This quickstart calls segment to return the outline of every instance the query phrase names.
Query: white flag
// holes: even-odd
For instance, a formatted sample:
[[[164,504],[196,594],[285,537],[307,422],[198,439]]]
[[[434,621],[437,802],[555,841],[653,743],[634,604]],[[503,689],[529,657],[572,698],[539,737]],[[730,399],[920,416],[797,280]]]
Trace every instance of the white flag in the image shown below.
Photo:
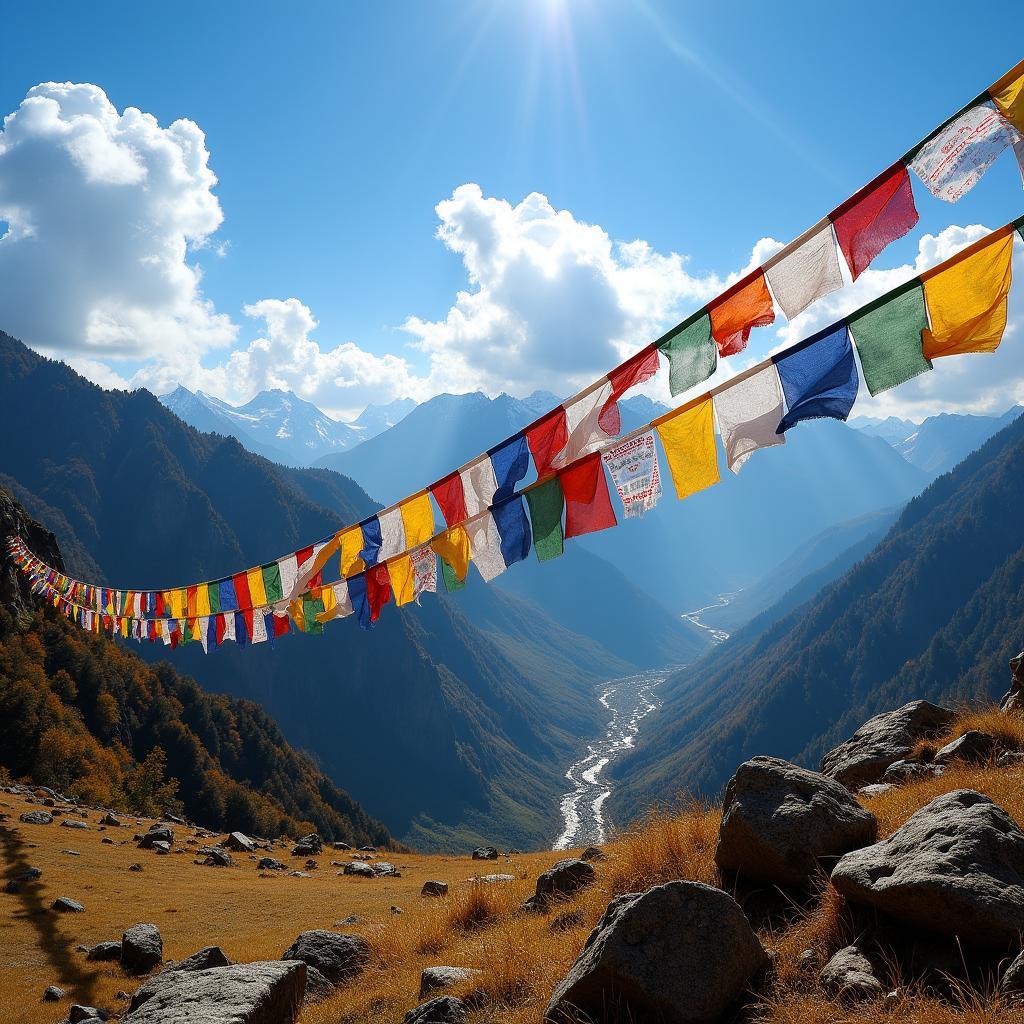
[[[603,454],[603,458],[622,502],[625,518],[638,517],[656,506],[662,494],[659,466],[653,431],[648,431]]]
[[[785,443],[785,435],[776,432],[783,416],[783,397],[777,366],[772,362],[756,373],[724,388],[712,397],[730,470],[736,474],[756,449]]]
[[[467,517],[473,517],[491,505],[497,486],[497,482],[491,461],[488,456],[483,456],[460,473],[462,483]]]
[[[404,552],[406,547],[406,542],[404,524],[400,508],[395,508],[378,516],[382,541],[378,561],[384,561]]]
[[[812,229],[800,244],[777,259],[769,260],[765,266],[765,274],[776,303],[790,321],[817,299],[842,287],[843,282],[838,255],[838,248],[831,223],[827,218]]]
[[[420,594],[427,592],[437,592],[437,560],[435,552],[428,544],[410,553],[414,575],[413,588],[414,600],[418,600]]]
[[[568,441],[564,448],[551,461],[553,468],[562,468],[591,452],[610,439],[610,435],[606,434],[600,427],[599,420],[602,410],[612,394],[612,384],[606,377],[601,384],[588,394],[564,406],[565,410]]]
[[[471,558],[484,580],[488,582],[505,571],[506,565],[501,550],[501,539],[494,519],[489,511],[479,518],[465,525],[470,541]]]

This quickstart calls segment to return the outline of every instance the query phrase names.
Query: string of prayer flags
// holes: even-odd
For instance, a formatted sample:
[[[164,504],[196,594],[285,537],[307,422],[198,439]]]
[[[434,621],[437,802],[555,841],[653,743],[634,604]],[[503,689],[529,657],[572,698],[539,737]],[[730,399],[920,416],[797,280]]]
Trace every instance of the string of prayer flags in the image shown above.
[[[604,461],[622,503],[625,518],[638,517],[656,506],[662,495],[659,466],[653,430],[649,430],[602,454]]]
[[[776,302],[790,322],[817,299],[840,288],[843,283],[836,241],[831,222],[825,218],[809,230],[791,246],[787,246],[782,253],[769,259],[764,265],[766,279]]]
[[[435,531],[434,517],[429,495],[424,492],[404,502],[399,506],[401,513],[406,542],[408,549],[414,549],[427,542],[433,535]]]
[[[783,396],[777,366],[773,362],[746,376],[741,376],[730,382],[714,395],[714,404],[729,469],[737,474],[755,450],[784,443],[786,436],[776,431],[783,417]]]
[[[501,502],[513,494],[516,486],[526,475],[529,469],[529,448],[525,434],[519,433],[486,453],[489,457],[496,485],[491,502]]]
[[[488,511],[465,524],[469,539],[473,562],[483,579],[489,582],[505,571],[506,566],[501,549],[501,538],[492,513]]]
[[[763,270],[758,270],[754,275],[737,283],[708,305],[711,321],[712,334],[721,356],[730,356],[743,351],[746,347],[751,328],[773,324],[775,317],[774,309]]]
[[[786,402],[787,411],[777,429],[780,435],[801,421],[819,418],[847,419],[857,397],[859,378],[848,326],[844,323],[838,327],[829,329],[774,357]]]
[[[1004,149],[1020,140],[1020,135],[1014,125],[1002,115],[994,102],[987,100],[967,109],[943,128],[915,154],[909,166],[933,195],[947,202],[955,202],[973,188]]]
[[[529,506],[532,532],[533,547],[539,561],[545,561],[561,556],[564,550],[564,540],[562,524],[564,505],[564,498],[560,482],[557,476],[525,491],[525,495]]]
[[[932,369],[932,364],[923,354],[922,333],[928,326],[924,293],[920,280],[914,279],[895,291],[884,296],[849,317],[848,322],[860,359],[864,379],[872,397]]]
[[[669,386],[671,395],[675,397],[709,378],[715,371],[717,364],[717,348],[712,338],[710,313],[704,312],[685,322],[656,343],[659,349],[669,360]]]
[[[657,346],[651,344],[637,353],[608,375],[611,392],[600,412],[598,425],[606,439],[616,437],[621,431],[621,417],[617,402],[628,390],[653,378],[659,369],[659,355]]]
[[[1007,301],[1011,280],[1014,231],[1011,224],[968,247],[939,268],[922,274],[921,278],[931,326],[923,330],[923,354],[928,359],[972,352],[993,352],[1000,344],[1007,322]]]
[[[875,258],[892,242],[904,236],[917,224],[919,217],[914,200],[909,174],[904,164],[900,162],[889,168],[834,211],[830,216],[838,243],[849,268],[852,279],[856,280]]]
[[[516,495],[496,505],[490,511],[500,538],[500,551],[505,567],[525,559],[529,554],[531,543],[531,529],[521,495]]]
[[[347,578],[342,578],[329,588],[331,592],[329,598],[324,592],[321,597],[324,602],[324,610],[319,617],[323,623],[335,618],[346,617],[354,613],[352,602],[349,592],[349,582]]]
[[[686,404],[654,422],[667,459],[677,496],[681,500],[719,482],[718,458],[714,430],[714,411],[712,398],[707,394]]]
[[[429,488],[441,511],[447,525],[451,528],[464,521],[467,517],[467,512],[461,475],[458,471],[453,471]]]
[[[490,458],[485,455],[480,457],[463,470],[460,475],[462,484],[466,517],[471,518],[482,512],[492,504],[498,484]]]
[[[600,453],[595,452],[559,471],[558,476],[565,503],[565,524],[564,535],[566,539],[616,526],[617,522],[612,505]]]

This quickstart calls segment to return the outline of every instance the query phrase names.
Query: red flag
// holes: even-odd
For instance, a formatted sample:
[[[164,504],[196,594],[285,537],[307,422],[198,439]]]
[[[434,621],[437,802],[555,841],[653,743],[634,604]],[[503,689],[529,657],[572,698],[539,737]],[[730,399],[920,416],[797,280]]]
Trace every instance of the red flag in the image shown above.
[[[273,613],[273,634],[275,638],[290,633],[290,621],[287,614],[281,614]]]
[[[464,521],[467,517],[462,480],[459,474],[456,470],[428,488],[437,502],[448,526],[453,526]]]
[[[612,438],[621,432],[621,419],[617,402],[629,389],[650,379],[655,375],[659,367],[659,358],[657,346],[651,344],[626,361],[621,367],[609,373],[608,378],[612,386],[612,391],[599,416],[599,425],[602,431]]]
[[[248,583],[248,577],[246,572],[242,572],[234,575],[233,580],[238,609],[242,609],[251,607],[251,598]]]
[[[215,621],[216,631],[216,639],[218,647],[223,643],[226,631],[226,623],[224,614],[218,614]]]
[[[254,613],[253,608],[246,608],[242,613],[245,621],[247,633],[250,638],[254,635],[253,625]]]
[[[366,589],[367,599],[370,611],[370,621],[374,623],[378,620],[382,607],[391,600],[392,594],[390,579],[387,563],[385,562],[368,569],[366,573]]]
[[[830,214],[838,241],[854,280],[865,270],[874,258],[891,242],[904,236],[915,226],[919,218],[915,205],[909,176],[905,166],[897,162]]]
[[[596,452],[587,456],[558,473],[565,500],[565,537],[569,538],[612,527],[617,524],[604,471],[601,453]]]
[[[526,431],[527,442],[534,459],[538,477],[549,475],[553,470],[551,462],[566,446],[568,439],[568,430],[564,406],[559,406]]]

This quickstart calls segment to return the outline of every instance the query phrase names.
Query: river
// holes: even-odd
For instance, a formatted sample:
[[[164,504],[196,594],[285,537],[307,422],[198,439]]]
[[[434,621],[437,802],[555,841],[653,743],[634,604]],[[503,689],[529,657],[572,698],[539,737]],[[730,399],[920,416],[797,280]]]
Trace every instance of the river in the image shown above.
[[[604,772],[610,764],[632,747],[644,720],[663,704],[656,691],[664,679],[683,666],[674,666],[607,681],[598,688],[598,700],[611,714],[604,735],[588,743],[585,755],[571,765],[565,775],[572,788],[563,795],[560,807],[564,828],[553,845],[555,850],[602,844],[608,837],[609,825],[603,808],[612,792],[612,784]],[[715,602],[692,612],[683,613],[682,617],[706,633],[710,644],[717,645],[728,639],[730,633],[701,623],[700,616],[709,609],[727,606],[736,594],[720,594]]]

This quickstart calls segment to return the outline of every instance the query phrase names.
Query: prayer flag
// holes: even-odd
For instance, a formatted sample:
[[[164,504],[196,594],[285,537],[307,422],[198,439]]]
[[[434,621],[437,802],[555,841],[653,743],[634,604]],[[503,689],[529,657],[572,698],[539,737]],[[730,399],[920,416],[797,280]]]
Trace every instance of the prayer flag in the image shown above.
[[[404,553],[401,557],[395,559],[388,563],[388,569],[390,580],[390,585],[396,606],[400,607],[412,601],[415,597],[414,584],[414,571],[411,556]]]
[[[721,356],[730,356],[745,350],[752,327],[771,325],[775,318],[774,309],[763,271],[758,270],[752,277],[736,284],[709,305],[708,310],[711,318],[712,334]]]
[[[603,454],[604,461],[621,500],[625,518],[637,517],[655,507],[662,494],[659,468],[653,431],[649,430]]]
[[[215,615],[220,612],[220,581],[216,581],[208,584],[208,601],[209,611],[211,615]],[[141,608],[138,613],[141,614]]]
[[[229,578],[219,582],[218,611],[223,612],[236,610],[238,606],[233,580]]]
[[[391,600],[392,595],[387,564],[380,564],[367,570],[365,575],[366,583],[366,593],[371,625],[378,620],[383,606]]]
[[[362,532],[363,545],[359,553],[361,558],[367,567],[372,567],[378,562],[383,541],[379,518],[375,516],[359,524]]]
[[[235,610],[251,605],[251,600],[248,581],[249,576],[247,572],[242,572],[237,574],[233,578],[233,588],[236,595]],[[224,607],[222,611],[228,611],[228,607]]]
[[[434,532],[434,518],[430,499],[428,493],[423,493],[408,500],[400,505],[407,546],[413,548],[425,543],[430,539]]]
[[[553,471],[555,458],[565,448],[568,437],[568,431],[565,409],[560,405],[527,429],[526,434],[529,447],[534,460],[538,477],[546,476]]]
[[[410,557],[412,562],[414,575],[413,586],[413,596],[418,602],[419,594],[427,592],[437,592],[437,556],[430,546],[424,546],[412,551]]]
[[[967,110],[941,129],[931,140],[923,145],[910,162],[910,167],[934,196],[948,202],[955,202],[973,188],[1004,149],[1021,138],[1015,127],[1002,115],[993,102],[987,100]]]
[[[228,640],[235,641],[235,623],[238,612],[227,613],[223,616],[224,620],[224,634],[223,639]]]
[[[774,299],[790,321],[819,298],[840,288],[843,283],[836,242],[831,222],[826,217],[802,236],[792,248],[788,247],[765,263],[765,274]]]
[[[246,646],[248,642],[248,635],[247,626],[243,611],[234,612],[234,638],[237,645],[241,648]]]
[[[846,421],[857,397],[859,378],[848,327],[845,323],[838,327],[811,337],[793,348],[774,357],[786,401],[787,411],[777,429],[781,434],[800,421],[824,417]]]
[[[289,600],[297,593],[297,578],[298,572],[297,559],[295,553],[277,560],[280,576],[282,599]]]
[[[226,633],[225,623],[227,618],[234,618],[231,613],[226,614],[222,613],[215,616],[216,642],[218,646],[224,642]]]
[[[304,633],[319,635],[323,633],[323,625],[318,616],[324,613],[324,601],[318,597],[314,597],[308,593],[301,598],[302,614],[302,629]],[[260,642],[254,637],[252,643]]]
[[[364,570],[365,565],[359,554],[363,545],[362,532],[358,526],[344,531],[340,538],[340,570],[342,576],[347,577]]]
[[[197,617],[208,616],[210,612],[210,599],[209,583],[198,584],[196,591],[196,598],[195,607]]]
[[[442,576],[447,593],[453,593],[464,588],[466,584],[464,578],[460,579],[456,574],[453,568],[447,561],[441,558]]]
[[[431,542],[431,547],[452,569],[456,577],[461,581],[465,580],[471,555],[470,541],[465,526],[457,525],[442,533]]]
[[[254,609],[250,622],[250,629],[251,643],[254,645],[268,641],[267,640],[265,609]],[[322,625],[319,630],[322,632]]]
[[[526,558],[530,550],[530,527],[521,495],[516,495],[492,508],[492,515],[500,537],[501,556],[506,567]]]
[[[460,472],[462,483],[466,516],[471,519],[491,505],[497,486],[497,481],[490,459],[484,454]]]
[[[289,618],[286,614],[280,614],[273,612],[273,634],[274,638],[286,635],[290,632]],[[348,612],[351,613],[351,607]]]
[[[297,555],[298,573],[296,584],[296,590],[300,592],[308,588],[314,588],[320,585],[323,569],[330,557],[338,550],[339,540],[336,534],[328,541],[322,541],[317,543],[310,548],[305,549]]]
[[[599,427],[608,438],[616,436],[621,432],[621,418],[617,402],[631,388],[647,381],[654,377],[659,367],[658,348],[653,343],[630,358],[607,376],[611,385],[611,393],[602,408],[599,418]]]
[[[381,546],[377,560],[384,561],[406,551],[406,541],[402,511],[397,507],[379,514],[377,518],[381,529]]]
[[[917,224],[919,217],[915,204],[909,175],[903,163],[897,163],[888,169],[830,214],[839,245],[842,250],[853,280],[857,279],[879,253],[890,243],[904,236]]]
[[[717,363],[717,349],[712,339],[710,315],[706,311],[676,328],[656,343],[660,350],[670,361],[669,380],[670,393],[674,397],[709,378],[715,371]]]
[[[709,395],[705,395],[684,405],[670,414],[656,421],[656,429],[664,449],[677,495],[681,500],[719,482],[718,462],[714,431],[713,401]]]
[[[564,499],[561,485],[556,477],[526,491],[526,497],[529,505],[532,529],[533,545],[539,561],[545,561],[560,556],[564,551],[562,521]]]
[[[200,616],[197,621],[197,633],[203,649],[204,654],[208,653],[209,647],[209,624],[210,620],[208,616]]]
[[[437,502],[447,525],[451,527],[463,522],[467,517],[466,506],[461,475],[457,472],[453,472],[431,486],[429,490]]]
[[[956,255],[944,265],[922,274],[921,278],[931,326],[923,331],[923,355],[928,359],[972,352],[994,352],[1000,343],[1006,326],[1008,293],[1010,288],[1014,233],[1011,225],[977,242]]]
[[[196,614],[198,588],[195,584],[187,588],[186,593],[186,609],[188,618],[193,618]],[[107,599],[109,602],[109,591],[106,591]]]
[[[346,617],[354,612],[349,590],[349,583],[347,579],[341,579],[331,586],[332,595],[330,599],[324,598],[324,612],[319,616],[321,621],[325,622],[337,617]]]
[[[729,468],[734,473],[738,473],[750,456],[758,449],[785,443],[785,435],[777,432],[783,416],[783,397],[777,368],[773,362],[758,371],[729,383],[714,395],[714,404]]]
[[[615,526],[617,521],[612,507],[600,453],[593,453],[559,472],[558,477],[564,497],[566,512],[564,537],[571,538]]]
[[[529,449],[525,434],[520,433],[496,447],[488,451],[493,473],[497,486],[492,498],[492,502],[499,502],[509,497],[514,493],[516,484],[524,478],[529,468]]]
[[[469,536],[472,559],[483,579],[488,582],[504,572],[506,565],[502,556],[500,535],[492,513],[489,511],[466,523],[466,529]]]
[[[261,596],[258,591],[258,582],[254,577],[250,577],[249,602],[244,607],[251,607],[256,603],[271,603],[283,600],[288,600],[289,596],[285,589],[280,562],[270,562],[261,567],[258,575],[263,584],[263,592]]]
[[[848,323],[859,355],[865,383],[873,396],[899,385],[932,368],[932,364],[923,354],[922,333],[928,326],[924,294],[920,281],[915,279],[893,293],[883,297],[848,319]]]
[[[586,394],[563,405],[566,421],[567,441],[564,447],[552,460],[552,466],[559,469],[575,462],[614,436],[605,432],[601,424],[605,408],[612,399],[613,385],[607,377]],[[614,419],[618,419],[618,411],[616,406]]]
[[[1001,114],[1021,132],[1024,132],[1024,62],[1021,62],[1012,69],[991,87],[988,91]]]

